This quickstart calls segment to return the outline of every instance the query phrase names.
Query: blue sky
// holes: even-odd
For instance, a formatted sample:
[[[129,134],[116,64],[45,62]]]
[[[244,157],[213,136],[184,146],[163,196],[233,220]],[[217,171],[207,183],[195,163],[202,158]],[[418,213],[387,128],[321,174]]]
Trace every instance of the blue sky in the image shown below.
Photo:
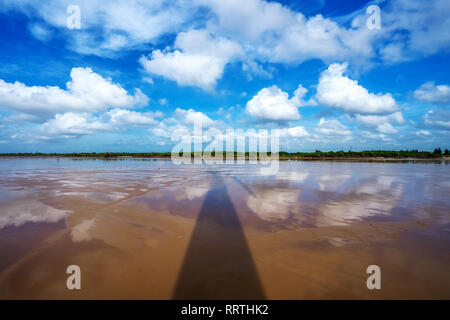
[[[289,151],[387,149],[411,149],[432,150],[436,147],[447,148],[450,135],[450,85],[449,81],[450,23],[450,2],[446,0],[422,1],[340,1],[320,0],[269,2],[259,0],[129,1],[0,1],[0,152],[170,151],[174,143],[170,138],[174,131],[183,129],[192,130],[193,120],[202,120],[205,129],[279,129],[281,149]],[[71,5],[80,8],[80,28],[68,28],[67,23],[75,21]],[[370,5],[379,7],[379,13],[366,10]]]

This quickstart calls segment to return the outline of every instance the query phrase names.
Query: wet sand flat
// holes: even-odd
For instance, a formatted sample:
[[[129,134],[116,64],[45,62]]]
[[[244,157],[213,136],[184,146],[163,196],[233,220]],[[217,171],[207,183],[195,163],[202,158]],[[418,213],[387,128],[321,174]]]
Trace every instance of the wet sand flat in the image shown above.
[[[153,159],[87,160],[64,158],[0,158],[0,299],[342,299],[450,299],[450,170],[447,161],[411,163],[329,162],[280,161],[278,173],[261,176],[260,165],[237,164],[223,165],[175,165],[169,160]],[[381,269],[381,290],[368,290],[366,267],[377,264]],[[77,264],[81,270],[81,290],[68,290],[66,267]]]

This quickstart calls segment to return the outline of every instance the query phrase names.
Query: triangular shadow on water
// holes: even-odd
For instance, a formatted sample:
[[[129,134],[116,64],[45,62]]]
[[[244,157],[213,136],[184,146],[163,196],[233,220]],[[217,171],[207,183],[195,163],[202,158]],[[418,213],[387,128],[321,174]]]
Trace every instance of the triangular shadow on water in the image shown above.
[[[226,189],[224,181],[218,173],[210,172],[212,189],[206,195],[195,225],[178,278],[173,295],[173,299],[265,299],[265,295],[240,222]]]

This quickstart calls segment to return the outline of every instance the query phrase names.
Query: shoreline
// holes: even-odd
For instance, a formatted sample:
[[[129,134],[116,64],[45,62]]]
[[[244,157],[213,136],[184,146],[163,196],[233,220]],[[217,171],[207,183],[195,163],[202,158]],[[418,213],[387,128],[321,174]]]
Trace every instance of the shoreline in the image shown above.
[[[429,158],[407,157],[396,158],[394,157],[335,157],[313,156],[280,156],[278,160],[283,161],[331,161],[366,162],[421,162],[436,162],[449,161],[450,157],[445,157],[445,156]],[[126,159],[171,159],[171,155],[132,155],[128,156],[118,155],[87,155],[79,156],[81,155],[60,154],[56,155],[48,154],[31,154],[23,155],[19,154],[15,155],[11,154],[6,155],[0,154],[0,158],[61,158],[84,159],[115,160]],[[248,161],[250,157],[246,156],[244,160]],[[236,155],[233,160],[237,160]],[[270,158],[264,160],[266,161],[270,160]],[[206,160],[203,156],[202,160]]]

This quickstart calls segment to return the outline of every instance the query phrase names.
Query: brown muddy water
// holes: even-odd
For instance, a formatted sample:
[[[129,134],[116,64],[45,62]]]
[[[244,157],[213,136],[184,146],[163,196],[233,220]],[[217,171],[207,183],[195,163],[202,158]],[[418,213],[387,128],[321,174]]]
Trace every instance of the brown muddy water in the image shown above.
[[[0,158],[0,299],[198,299],[390,299],[435,298],[450,299],[450,167],[446,161],[406,163],[323,162],[283,161],[275,175],[261,175],[259,165],[176,165],[167,160],[129,159],[107,161],[98,159],[16,158]],[[81,270],[81,290],[69,290],[66,285],[68,265],[78,265]],[[381,290],[369,290],[366,285],[368,265],[378,265],[381,270]]]

